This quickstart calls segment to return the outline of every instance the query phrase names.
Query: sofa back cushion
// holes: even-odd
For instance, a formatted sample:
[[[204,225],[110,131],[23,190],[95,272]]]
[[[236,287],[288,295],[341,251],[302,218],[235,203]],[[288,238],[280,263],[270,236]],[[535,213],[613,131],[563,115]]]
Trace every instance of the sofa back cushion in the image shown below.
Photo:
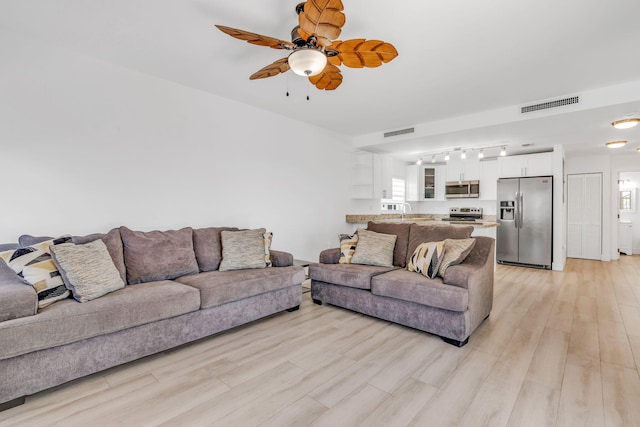
[[[400,223],[396,224],[392,223],[382,223],[368,222],[367,230],[379,233],[390,234],[396,235],[397,237],[394,249],[393,260],[393,265],[404,268],[408,262],[407,258],[413,254],[415,247],[408,253],[408,246],[411,224],[407,223]]]
[[[430,225],[425,225],[411,224],[409,235],[407,255],[406,262],[408,263],[413,253],[420,244],[426,242],[434,242],[443,241],[446,239],[465,239],[470,237],[473,230],[473,226]]]
[[[162,280],[170,280],[184,275],[198,273],[199,270],[193,247],[192,229],[188,227],[178,230],[141,232],[131,230],[126,227],[121,227],[120,231],[124,248],[124,259],[126,267],[127,283],[132,284]]]
[[[114,264],[118,271],[122,280],[126,283],[127,278],[126,275],[126,268],[124,260],[124,254],[123,245],[119,228],[114,228],[105,234],[99,233],[92,234],[85,236],[72,236],[72,242],[76,244],[84,244],[93,242],[99,239],[104,243],[112,259]]]
[[[201,272],[218,270],[222,259],[222,248],[221,231],[238,231],[237,227],[210,227],[208,228],[193,229],[193,242],[196,259]]]

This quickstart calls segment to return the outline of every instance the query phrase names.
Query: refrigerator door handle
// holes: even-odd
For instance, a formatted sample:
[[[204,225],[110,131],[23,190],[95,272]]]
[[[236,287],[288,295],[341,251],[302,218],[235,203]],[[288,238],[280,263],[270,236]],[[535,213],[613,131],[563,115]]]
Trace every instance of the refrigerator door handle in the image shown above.
[[[519,216],[520,216],[519,223],[519,228],[522,228],[523,222],[523,217],[524,203],[523,196],[524,198],[524,193],[522,192],[520,192],[520,197]]]
[[[518,207],[519,193],[517,192],[514,193],[515,201],[515,206],[514,225],[517,230],[519,227],[519,205]]]

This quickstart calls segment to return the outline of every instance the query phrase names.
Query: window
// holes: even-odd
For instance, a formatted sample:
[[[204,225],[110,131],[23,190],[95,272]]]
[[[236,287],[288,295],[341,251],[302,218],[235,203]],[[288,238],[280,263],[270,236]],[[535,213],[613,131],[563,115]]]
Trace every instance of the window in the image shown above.
[[[401,179],[393,178],[392,181],[392,200],[396,201],[405,202],[405,180]]]

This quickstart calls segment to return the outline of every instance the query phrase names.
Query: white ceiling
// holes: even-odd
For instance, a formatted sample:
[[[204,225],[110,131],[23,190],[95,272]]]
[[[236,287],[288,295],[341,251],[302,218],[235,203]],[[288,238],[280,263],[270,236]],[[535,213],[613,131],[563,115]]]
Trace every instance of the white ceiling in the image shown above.
[[[600,153],[606,140],[625,138],[631,143],[624,150],[633,151],[640,143],[640,130],[616,131],[608,123],[629,113],[640,115],[640,24],[640,0],[569,0],[401,1],[343,0],[347,19],[340,39],[373,38],[393,43],[400,54],[395,60],[376,69],[343,69],[344,82],[336,91],[324,92],[306,84],[306,80],[291,73],[263,80],[249,81],[250,74],[287,54],[283,51],[246,44],[216,30],[217,23],[287,40],[296,23],[295,0],[250,0],[227,2],[208,0],[0,0],[0,38],[4,32],[22,35],[178,83],[242,102],[355,137],[356,145],[366,149],[388,152],[409,160],[417,154],[455,147],[506,144],[514,151],[527,142],[537,150],[561,143],[571,152]],[[581,95],[587,104],[538,113],[524,119],[513,112],[523,105],[570,95]],[[387,142],[378,137],[383,131],[416,126],[416,134]],[[460,127],[460,115],[472,119]]]

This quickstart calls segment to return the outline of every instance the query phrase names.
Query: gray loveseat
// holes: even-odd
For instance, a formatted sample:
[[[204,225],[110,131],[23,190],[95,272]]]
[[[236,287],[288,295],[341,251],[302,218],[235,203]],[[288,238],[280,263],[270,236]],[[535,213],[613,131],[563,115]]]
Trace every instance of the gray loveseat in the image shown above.
[[[451,344],[461,346],[466,344],[471,334],[490,313],[493,301],[494,262],[494,239],[487,237],[475,237],[476,242],[472,250],[462,263],[448,267],[443,277],[432,279],[406,269],[409,259],[418,245],[424,242],[434,242],[446,239],[468,239],[474,228],[470,226],[395,224],[369,222],[367,229],[376,232],[397,235],[391,267],[339,263],[340,248],[328,249],[320,253],[320,262],[309,266],[309,275],[311,279],[311,296],[316,304],[327,303],[438,335]]]
[[[107,233],[73,238],[75,243],[85,243],[102,239],[126,285],[121,289],[82,304],[69,297],[37,311],[38,301],[35,290],[0,259],[0,410],[23,403],[25,396],[121,364],[184,344],[284,310],[295,311],[301,303],[301,284],[305,278],[304,269],[293,265],[292,254],[271,250],[273,267],[227,271],[219,271],[222,255],[221,232],[231,228],[210,228],[139,232],[120,227]],[[32,245],[48,238],[21,236],[19,244],[0,244],[0,251]]]

